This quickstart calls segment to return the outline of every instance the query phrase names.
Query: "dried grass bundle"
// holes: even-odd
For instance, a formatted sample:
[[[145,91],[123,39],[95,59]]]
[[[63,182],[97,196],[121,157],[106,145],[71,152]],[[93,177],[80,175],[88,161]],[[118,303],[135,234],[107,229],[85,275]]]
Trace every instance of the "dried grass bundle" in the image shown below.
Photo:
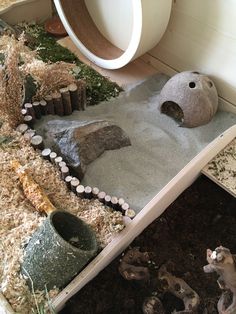
[[[32,76],[38,88],[35,99],[41,99],[52,92],[57,91],[61,88],[67,86],[76,81],[76,80],[72,73],[74,65],[63,62],[58,62],[53,64],[49,63],[45,63],[37,58],[37,51],[31,51],[25,44],[24,34],[23,33],[17,41],[14,37],[4,36],[0,37],[0,53],[4,55],[4,65],[0,69],[0,115],[9,123],[11,127],[15,127],[22,121],[21,108],[21,104],[23,99],[24,83],[26,76]]]
[[[31,75],[37,83],[38,87],[37,94],[36,92],[35,98],[40,100],[52,92],[57,91],[61,88],[67,86],[77,81],[71,72],[74,66],[75,65],[63,62],[57,62],[52,64],[48,63],[44,63],[43,61],[35,59],[33,62],[23,65],[22,68],[24,75]]]
[[[6,48],[4,52],[5,60],[5,64],[0,69],[0,113],[3,117],[6,122],[8,122],[11,127],[16,127],[22,121],[21,106],[23,95],[23,85],[24,81],[19,68],[20,56],[20,48],[22,44],[21,39],[19,42],[15,41],[10,41]]]
[[[33,51],[25,45],[25,35],[26,34],[22,33],[18,40],[13,36],[9,36],[5,35],[0,37],[0,53],[5,54],[6,50],[10,47],[14,47],[17,48],[17,49],[19,56],[21,62],[28,63],[33,61],[37,56],[37,51]]]

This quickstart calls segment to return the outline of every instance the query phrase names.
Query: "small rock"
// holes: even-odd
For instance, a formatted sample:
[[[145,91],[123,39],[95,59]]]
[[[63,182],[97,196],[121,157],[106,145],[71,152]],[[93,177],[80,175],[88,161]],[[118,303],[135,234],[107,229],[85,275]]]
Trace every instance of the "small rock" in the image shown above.
[[[89,121],[74,121],[52,120],[45,125],[43,131],[46,145],[55,151],[59,155],[63,157],[68,166],[73,169],[81,180],[84,175],[88,164],[89,164],[101,155],[106,150],[114,150],[131,145],[130,139],[124,131],[120,127],[105,120]]]

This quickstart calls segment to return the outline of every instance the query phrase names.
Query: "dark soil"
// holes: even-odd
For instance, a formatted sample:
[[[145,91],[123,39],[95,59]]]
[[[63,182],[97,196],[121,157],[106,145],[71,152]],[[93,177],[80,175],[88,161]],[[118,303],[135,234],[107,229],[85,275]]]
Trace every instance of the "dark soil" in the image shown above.
[[[236,253],[236,199],[205,177],[201,176],[198,180],[183,193],[167,209],[161,216],[145,229],[143,233],[134,240],[131,247],[139,247],[141,252],[151,252],[151,262],[149,266],[151,277],[150,282],[127,281],[120,274],[118,270],[121,256],[117,258],[92,281],[81,290],[68,302],[61,314],[82,314],[107,313],[137,314],[142,313],[142,305],[145,298],[152,295],[157,295],[164,305],[167,314],[176,310],[183,310],[183,302],[172,295],[163,292],[157,279],[158,268],[165,263],[170,263],[172,274],[183,279],[199,294],[201,301],[198,313],[211,314],[218,313],[216,309],[217,302],[221,292],[216,282],[217,277],[216,273],[208,274],[203,273],[203,266],[207,264],[206,259],[206,248],[214,249],[221,244],[230,249],[232,253]]]

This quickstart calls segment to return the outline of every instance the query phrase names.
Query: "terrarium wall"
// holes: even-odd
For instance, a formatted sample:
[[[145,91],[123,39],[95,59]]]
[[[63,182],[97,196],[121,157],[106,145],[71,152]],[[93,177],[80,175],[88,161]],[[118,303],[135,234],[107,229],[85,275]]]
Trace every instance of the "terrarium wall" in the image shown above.
[[[235,72],[236,64],[236,30],[235,26],[236,14],[236,0],[218,0],[214,1],[210,0],[174,0],[172,8],[171,17],[167,30],[159,44],[145,56],[146,61],[150,61],[154,66],[165,72],[169,69],[173,69],[178,72],[189,70],[195,70],[200,71],[210,76],[215,82],[218,92],[221,97],[234,105],[233,109],[236,113],[236,76]],[[168,67],[163,67],[163,64],[168,65]],[[174,74],[170,70],[168,74]]]
[[[0,6],[0,19],[2,19],[6,22],[10,24],[16,24],[20,22],[32,22],[30,21],[42,22],[48,19],[52,14],[52,0],[23,0],[19,1],[15,0],[8,1],[6,0],[6,4]]]

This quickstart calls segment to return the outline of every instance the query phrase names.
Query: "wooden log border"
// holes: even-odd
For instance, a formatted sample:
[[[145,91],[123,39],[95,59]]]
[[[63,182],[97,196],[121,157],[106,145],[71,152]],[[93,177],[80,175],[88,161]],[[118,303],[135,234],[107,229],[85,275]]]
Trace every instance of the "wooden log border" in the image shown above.
[[[46,96],[45,98],[38,102],[27,103],[23,104],[22,110],[22,114],[24,118],[24,123],[19,125],[16,129],[19,132],[28,140],[33,148],[41,152],[41,157],[50,162],[60,170],[61,178],[65,183],[69,190],[82,199],[96,199],[113,210],[121,212],[123,216],[133,219],[136,214],[135,212],[123,198],[109,195],[105,191],[100,191],[98,187],[83,186],[78,178],[71,176],[69,167],[63,160],[61,156],[59,156],[49,148],[45,148],[42,137],[36,134],[36,132],[33,128],[34,123],[43,116],[48,114],[69,115],[75,110],[84,111],[86,108],[87,99],[86,94],[86,85],[83,80],[79,80],[76,84],[72,84],[67,87],[60,89],[60,91]],[[29,132],[34,132],[33,136],[29,137]]]

